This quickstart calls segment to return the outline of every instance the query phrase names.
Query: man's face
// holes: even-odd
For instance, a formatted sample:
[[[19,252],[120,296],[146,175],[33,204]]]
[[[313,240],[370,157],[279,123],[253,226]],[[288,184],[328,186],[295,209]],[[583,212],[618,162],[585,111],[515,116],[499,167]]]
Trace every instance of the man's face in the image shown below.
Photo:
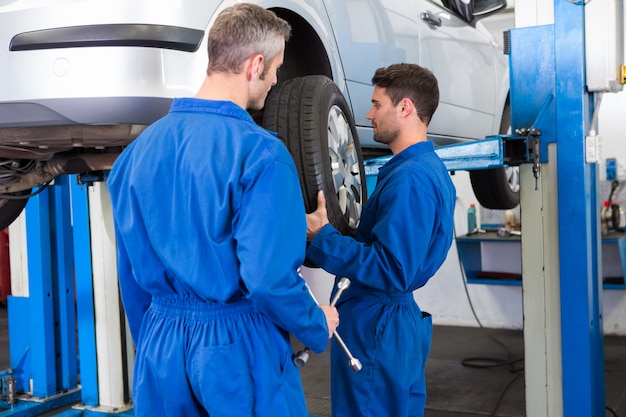
[[[284,57],[284,45],[280,52],[274,57],[268,60],[264,60],[263,63],[262,73],[260,74],[259,79],[254,82],[249,99],[248,108],[252,110],[259,110],[263,108],[265,101],[270,90],[277,82],[277,73],[280,66],[282,65]]]
[[[398,117],[398,106],[394,106],[391,101],[384,88],[375,86],[372,97],[372,107],[366,115],[366,118],[371,121],[374,133],[373,138],[376,142],[388,145],[392,143],[399,136]]]

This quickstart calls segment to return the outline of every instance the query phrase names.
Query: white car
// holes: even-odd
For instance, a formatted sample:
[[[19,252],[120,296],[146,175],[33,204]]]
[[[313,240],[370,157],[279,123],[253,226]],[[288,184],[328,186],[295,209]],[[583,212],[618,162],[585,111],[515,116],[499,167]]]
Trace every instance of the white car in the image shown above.
[[[217,13],[235,1],[187,0],[18,0],[0,3],[0,215],[0,230],[17,218],[32,191],[67,173],[106,173],[121,150],[151,123],[166,113],[173,97],[194,95],[202,81],[207,58],[205,37]],[[429,128],[429,137],[438,145],[481,139],[496,133],[505,133],[509,126],[508,96],[509,84],[507,59],[493,36],[475,22],[506,7],[506,0],[264,0],[256,2],[290,22],[294,34],[288,43],[278,85],[271,92],[264,110],[254,115],[257,122],[278,133],[292,153],[300,174],[307,210],[315,207],[317,189],[324,189],[329,198],[329,218],[344,234],[353,232],[359,221],[361,207],[367,195],[362,158],[387,153],[372,140],[372,128],[365,116],[370,107],[371,79],[377,68],[399,62],[414,62],[431,69],[439,80],[441,101]],[[491,208],[513,208],[520,198],[502,169],[472,172],[473,187],[481,204]]]

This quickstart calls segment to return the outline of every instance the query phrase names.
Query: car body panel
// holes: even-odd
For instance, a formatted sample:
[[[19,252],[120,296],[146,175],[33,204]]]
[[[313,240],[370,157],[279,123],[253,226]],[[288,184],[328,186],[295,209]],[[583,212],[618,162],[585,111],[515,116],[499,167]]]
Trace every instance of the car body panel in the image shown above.
[[[319,1],[259,2],[263,7],[288,9],[302,16],[313,27],[329,54],[334,79],[351,103],[357,126],[370,126],[365,117],[370,105],[371,79],[374,69],[395,62],[414,62],[432,69],[440,81],[441,103],[430,128],[431,134],[455,137],[482,138],[492,133],[499,122],[494,120],[503,98],[496,93],[506,86],[506,62],[494,40],[435,3],[423,0],[416,1],[394,0],[381,1],[348,0],[344,1]],[[147,101],[140,97],[153,98],[155,102],[168,102],[158,99],[192,95],[201,83],[206,59],[205,42],[195,53],[159,48],[109,46],[13,51],[6,47],[0,48],[0,77],[5,87],[0,91],[0,126],[37,125],[71,123],[150,123],[165,108],[162,103],[152,106],[119,106],[126,98],[130,104]],[[1,39],[5,45],[18,33],[75,26],[140,23],[207,30],[216,12],[235,2],[178,1],[116,0],[108,2],[89,0],[43,3],[33,0],[22,0],[0,7]],[[419,17],[422,12],[433,12],[445,23],[436,29]],[[96,112],[85,99],[102,98],[102,107]],[[29,103],[23,111],[9,111],[8,103]],[[364,138],[362,146],[377,146]],[[15,119],[15,113],[30,114]],[[65,105],[56,99],[71,101]]]
[[[371,79],[377,68],[398,62],[410,62],[419,63],[419,40],[415,15],[415,2],[398,0],[390,1],[348,0],[344,2],[329,2],[329,14],[340,51],[347,82],[347,87],[352,104],[353,113],[357,126],[372,126],[365,116],[370,107],[372,90]],[[371,132],[362,138],[362,146],[379,146],[372,141]]]
[[[104,2],[100,0],[58,1],[51,5],[35,7],[38,2],[30,0],[21,0],[15,3],[26,3],[23,8],[8,12],[0,6],[0,26],[2,46],[0,50],[0,83],[4,86],[0,91],[0,106],[4,111],[0,115],[0,127],[21,125],[25,122],[35,125],[70,123],[84,124],[93,123],[151,123],[166,112],[169,106],[163,107],[161,102],[147,108],[160,108],[159,114],[150,111],[144,114],[145,107],[119,106],[122,101],[141,102],[142,96],[158,102],[175,97],[194,95],[203,80],[207,59],[205,41],[195,53],[167,49],[126,46],[105,46],[62,48],[20,51],[10,51],[7,45],[16,34],[53,28],[65,28],[75,26],[134,23],[158,24],[206,31],[218,11],[236,2],[232,1],[219,2],[191,0],[171,1],[120,1]],[[306,2],[262,1],[261,5],[267,8],[287,8],[303,16],[308,23],[314,27],[328,51],[335,51],[331,59],[336,83],[345,89],[337,48],[332,44],[333,36],[328,30],[328,21],[323,19],[325,11],[321,1],[314,8]],[[41,109],[29,108],[34,114],[30,117],[22,117],[16,122],[7,106],[21,103],[37,104]],[[89,98],[101,99],[105,108],[91,106]],[[36,116],[42,114],[42,120],[37,123]],[[55,99],[64,100],[65,104]]]
[[[498,44],[486,30],[479,30],[436,2],[391,0],[374,2],[363,0],[350,0],[333,3],[329,12],[336,35],[342,58],[355,120],[358,126],[362,146],[379,146],[373,142],[369,121],[365,117],[371,105],[371,79],[375,69],[396,62],[414,62],[431,69],[440,81],[440,104],[429,127],[429,136],[438,144],[474,139],[481,139],[497,131],[508,85],[507,60]],[[430,25],[421,18],[422,13],[429,13],[441,19],[441,26]]]

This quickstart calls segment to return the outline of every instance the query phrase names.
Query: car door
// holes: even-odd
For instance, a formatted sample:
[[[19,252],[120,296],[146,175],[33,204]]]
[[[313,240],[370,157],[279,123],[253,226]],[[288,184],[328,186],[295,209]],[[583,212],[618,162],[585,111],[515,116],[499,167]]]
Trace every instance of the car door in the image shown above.
[[[497,132],[500,117],[495,115],[502,74],[506,72],[506,59],[494,38],[486,31],[479,31],[443,4],[450,4],[445,0],[415,0],[418,17],[417,21],[420,38],[420,62],[434,73],[439,81],[440,95],[440,104],[429,128],[429,134],[451,137],[480,139]]]
[[[338,46],[355,121],[358,126],[370,128],[371,124],[365,117],[371,106],[372,85],[371,80],[376,69],[393,63],[404,62],[419,63],[419,52],[417,26],[417,15],[414,1],[400,0],[351,0],[339,1],[333,0],[325,2]],[[362,138],[362,146],[375,145],[371,139],[371,131],[362,130],[358,133]]]

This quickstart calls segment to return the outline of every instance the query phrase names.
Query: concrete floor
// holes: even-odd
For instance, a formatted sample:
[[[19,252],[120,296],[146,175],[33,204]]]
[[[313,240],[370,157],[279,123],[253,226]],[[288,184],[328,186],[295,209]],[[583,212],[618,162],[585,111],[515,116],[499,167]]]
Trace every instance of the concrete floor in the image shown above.
[[[446,326],[435,326],[433,332],[433,343],[426,370],[428,400],[424,417],[525,417],[525,393],[523,331],[518,331]],[[606,406],[612,410],[606,410],[606,416],[626,417],[626,337],[607,336],[605,340],[605,364]],[[308,365],[301,370],[310,415],[320,417],[330,417],[329,356],[327,352],[321,355],[312,354]],[[464,366],[463,361],[476,357],[490,360],[470,361]]]
[[[517,331],[445,326],[434,326],[433,343],[426,371],[428,395],[425,417],[525,417],[525,398],[523,364],[523,332]],[[626,337],[607,336],[605,340],[605,374],[606,394],[607,416],[626,417]],[[312,354],[308,363],[301,371],[310,415],[317,417],[330,417],[329,356],[327,352],[320,355]],[[0,308],[0,369],[6,369],[9,365],[6,308]],[[467,358],[486,358],[490,361],[470,361],[469,367],[461,363]],[[52,416],[57,414],[58,410],[44,415]],[[295,342],[294,349],[302,348]]]

